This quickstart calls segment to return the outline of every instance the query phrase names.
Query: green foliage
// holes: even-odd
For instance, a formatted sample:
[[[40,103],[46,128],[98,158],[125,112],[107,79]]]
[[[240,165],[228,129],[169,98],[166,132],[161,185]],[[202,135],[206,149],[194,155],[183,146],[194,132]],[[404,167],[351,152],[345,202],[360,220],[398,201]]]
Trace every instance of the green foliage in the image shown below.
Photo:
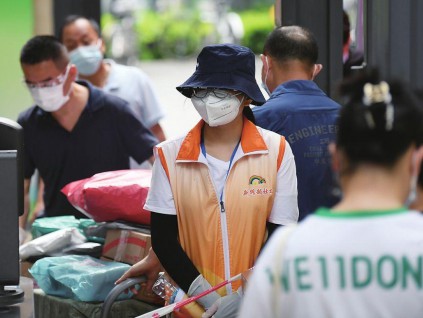
[[[213,29],[211,25],[202,21],[198,14],[190,14],[187,12],[179,14],[175,14],[170,12],[159,15],[153,12],[145,12],[141,18],[137,26],[138,33],[140,34],[141,46],[141,59],[160,58],[177,58],[189,56],[197,53],[205,38],[211,33]]]
[[[2,15],[0,22],[0,36],[2,40],[2,44],[1,51],[2,57],[0,61],[1,72],[0,79],[0,92],[1,96],[0,105],[0,116],[8,118],[16,121],[19,113],[31,105],[33,102],[29,93],[25,85],[22,85],[23,74],[19,62],[20,51],[23,46],[33,35],[34,18],[33,13],[33,5],[35,5],[32,0],[20,0],[18,1],[0,1],[0,11]]]
[[[110,50],[111,44],[110,46],[110,41],[112,30],[114,24],[117,23],[116,19],[109,13],[105,13],[101,15],[101,20],[100,20],[102,36],[103,40],[105,40],[106,44],[106,55],[107,57],[111,57]]]
[[[274,27],[273,14],[268,7],[263,7],[253,10],[248,10],[240,13],[241,18],[243,22],[244,28],[245,33],[241,43],[243,45],[250,48],[254,52],[258,54],[262,53],[263,46],[266,38],[268,34],[272,31]]]
[[[162,22],[160,16],[156,13],[152,11],[145,11],[141,14],[139,14],[139,19],[137,19],[137,24],[136,26],[139,37],[140,52],[141,54],[140,59],[145,60],[156,59],[160,57],[160,53],[157,50],[154,44],[161,35],[162,31]]]
[[[107,29],[106,30],[110,28],[111,24],[115,22],[115,20],[113,16],[109,13],[103,13],[101,16],[101,20],[100,22],[103,33],[106,32],[103,30]]]
[[[198,11],[187,9],[179,12],[171,11],[159,14],[150,10],[144,10],[138,14],[137,18],[136,29],[138,36],[140,48],[140,59],[144,60],[170,58],[181,58],[196,55],[204,45],[215,43],[219,43],[217,32],[212,24],[201,19]],[[239,13],[244,26],[244,37],[241,42],[241,44],[250,48],[257,54],[261,53],[265,39],[268,34],[273,28],[273,13],[268,5],[263,5]],[[107,30],[111,29],[111,25],[115,22],[113,17],[109,14],[103,14],[101,22],[106,40],[108,35]]]

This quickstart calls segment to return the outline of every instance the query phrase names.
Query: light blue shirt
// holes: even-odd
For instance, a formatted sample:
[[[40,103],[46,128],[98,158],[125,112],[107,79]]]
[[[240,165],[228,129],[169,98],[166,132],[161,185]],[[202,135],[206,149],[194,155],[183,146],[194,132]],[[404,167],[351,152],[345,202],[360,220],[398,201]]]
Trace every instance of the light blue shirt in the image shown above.
[[[149,78],[143,71],[136,67],[123,65],[115,63],[113,60],[105,59],[105,62],[111,66],[110,72],[106,84],[103,89],[105,91],[117,96],[129,102],[131,108],[146,127],[150,128],[157,124],[165,115],[165,112],[163,107],[159,101],[157,94]]]

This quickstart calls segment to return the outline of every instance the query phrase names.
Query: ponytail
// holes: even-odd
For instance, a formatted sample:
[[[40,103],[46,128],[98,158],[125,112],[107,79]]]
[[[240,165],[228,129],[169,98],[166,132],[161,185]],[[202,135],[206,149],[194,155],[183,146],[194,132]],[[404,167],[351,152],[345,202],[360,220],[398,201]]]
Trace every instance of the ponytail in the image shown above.
[[[378,72],[362,72],[357,76],[347,80],[341,87],[345,103],[341,110],[338,122],[337,147],[342,149],[348,158],[351,168],[363,163],[368,163],[391,167],[396,163],[398,159],[412,144],[420,145],[423,135],[423,114],[414,95],[409,92],[405,84],[397,81],[384,82],[379,79]]]

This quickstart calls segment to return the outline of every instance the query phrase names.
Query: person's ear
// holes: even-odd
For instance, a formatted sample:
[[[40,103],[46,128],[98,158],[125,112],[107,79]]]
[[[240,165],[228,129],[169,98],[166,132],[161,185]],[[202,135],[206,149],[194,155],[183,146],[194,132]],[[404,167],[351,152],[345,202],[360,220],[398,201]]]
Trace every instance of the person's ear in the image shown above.
[[[260,58],[262,62],[263,65],[265,65],[266,61],[266,56],[264,54],[260,54]]]
[[[78,73],[76,66],[73,64],[69,64],[69,69],[67,78],[65,81],[63,88],[63,94],[66,95],[69,91],[71,87],[73,82],[76,80]]]
[[[423,146],[421,146],[416,149],[416,150],[413,151],[411,165],[411,175],[414,176],[418,176],[420,172],[422,160],[423,160]]]
[[[272,61],[270,57],[266,55],[262,54],[260,54],[260,57],[263,65],[266,69],[270,70],[272,67]]]
[[[100,51],[101,51],[104,57],[106,50],[106,48],[105,41],[101,38],[99,38],[99,41],[101,41],[100,47]]]
[[[246,96],[243,103],[245,107],[251,105],[251,104],[253,100],[250,98]]]
[[[72,64],[71,63],[69,67],[68,77],[70,81],[70,82],[74,82],[77,78],[78,74],[78,71],[76,65]]]
[[[323,69],[323,65],[321,64],[315,64],[314,66],[311,80],[314,80],[321,71]]]

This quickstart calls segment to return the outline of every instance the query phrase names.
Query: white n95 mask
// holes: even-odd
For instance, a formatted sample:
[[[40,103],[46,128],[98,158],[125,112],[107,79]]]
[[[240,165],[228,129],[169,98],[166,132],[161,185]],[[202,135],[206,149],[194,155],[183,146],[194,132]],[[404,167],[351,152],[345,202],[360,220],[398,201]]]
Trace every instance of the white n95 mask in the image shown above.
[[[35,88],[31,88],[30,91],[34,101],[34,103],[47,112],[52,112],[56,111],[62,107],[69,99],[69,94],[63,96],[63,83],[53,87]]]
[[[267,68],[264,80],[262,80],[261,85],[261,86],[263,89],[270,97],[271,93],[268,87],[266,81],[267,83],[267,78],[269,73],[269,69],[268,58],[269,57],[265,56],[266,64],[267,64]]]
[[[204,121],[212,127],[220,126],[227,124],[231,122],[237,117],[242,100],[241,101],[234,95],[229,95],[223,99],[215,96],[213,93],[209,93],[206,97],[201,98],[194,96],[191,97],[191,100],[195,108],[200,115]]]

